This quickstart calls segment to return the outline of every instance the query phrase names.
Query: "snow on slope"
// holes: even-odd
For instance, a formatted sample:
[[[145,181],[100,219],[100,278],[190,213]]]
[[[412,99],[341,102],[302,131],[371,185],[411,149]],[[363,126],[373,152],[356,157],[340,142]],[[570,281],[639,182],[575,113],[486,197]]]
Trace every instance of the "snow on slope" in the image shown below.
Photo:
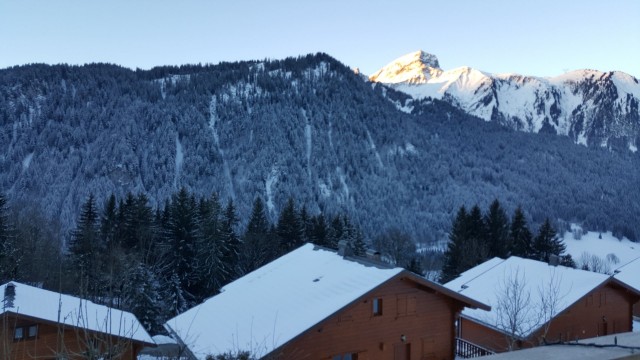
[[[640,257],[640,243],[636,243],[629,240],[627,238],[619,239],[613,236],[611,232],[585,232],[577,225],[573,224],[571,230],[564,233],[563,239],[567,249],[567,253],[571,255],[579,268],[586,264],[592,270],[604,273],[611,274],[618,268]]]

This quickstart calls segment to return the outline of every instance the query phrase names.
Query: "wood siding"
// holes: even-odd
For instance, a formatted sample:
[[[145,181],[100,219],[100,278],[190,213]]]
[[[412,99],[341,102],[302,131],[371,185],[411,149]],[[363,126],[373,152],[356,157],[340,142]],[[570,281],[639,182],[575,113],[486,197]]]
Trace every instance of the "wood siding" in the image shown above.
[[[546,326],[537,331],[527,339],[519,343],[519,348],[525,348],[537,346],[543,343],[545,337],[547,342],[568,341],[632,331],[632,311],[633,303],[637,301],[636,297],[617,285],[610,283],[602,287],[596,289],[582,298],[557,316]],[[497,352],[503,352],[508,350],[507,336],[503,333],[469,319],[462,318],[460,324],[460,336],[465,340]]]
[[[276,351],[268,358],[279,359],[307,359],[320,360],[333,359],[335,355],[356,354],[358,360],[396,359],[409,360],[454,359],[455,316],[463,307],[458,301],[429,289],[406,278],[397,277],[387,282],[327,319],[316,325]],[[374,299],[382,299],[382,315],[374,315],[373,305]]]
[[[59,327],[49,322],[43,322],[35,319],[19,316],[3,316],[0,321],[0,358],[8,360],[47,359],[55,359],[57,354],[65,354],[68,359],[85,359],[84,353],[89,342],[95,346],[99,346],[103,349],[108,346],[120,355],[115,359],[124,360],[134,360],[144,344],[138,342],[134,342],[129,339],[91,332],[81,329],[69,327]],[[37,325],[37,335],[31,338],[27,337],[21,340],[14,340],[14,332],[16,327],[27,327]]]

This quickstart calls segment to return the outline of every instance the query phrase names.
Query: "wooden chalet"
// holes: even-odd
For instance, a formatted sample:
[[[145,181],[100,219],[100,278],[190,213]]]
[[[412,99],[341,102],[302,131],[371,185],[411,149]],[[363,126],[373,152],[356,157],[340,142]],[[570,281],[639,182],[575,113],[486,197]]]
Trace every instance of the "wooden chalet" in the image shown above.
[[[455,348],[455,319],[464,307],[487,310],[488,306],[400,268],[390,268],[377,262],[344,255],[344,249],[338,252],[308,244],[225,286],[220,294],[168,321],[164,327],[189,349],[189,356],[194,359],[205,359],[207,355],[244,351],[263,359],[303,359],[356,360],[395,359],[400,360],[453,359]]]
[[[492,306],[492,311],[482,313],[471,309],[462,310],[458,323],[458,336],[465,342],[496,353],[517,349],[533,347],[544,344],[563,342],[632,331],[632,305],[640,299],[640,292],[611,276],[562,266],[553,266],[543,262],[515,257],[504,260],[496,257],[465,272],[444,286]],[[461,356],[470,355],[460,351]]]
[[[614,271],[614,277],[625,284],[638,290],[640,290],[640,258],[637,258],[625,264]],[[636,302],[634,305],[634,309],[633,313],[636,318],[640,318],[640,303]]]
[[[146,346],[155,346],[154,342],[133,314],[93,303],[87,300],[46,290],[16,282],[11,282],[1,286],[4,296],[1,317],[0,358],[8,360],[47,359],[96,359],[135,360],[139,351]]]

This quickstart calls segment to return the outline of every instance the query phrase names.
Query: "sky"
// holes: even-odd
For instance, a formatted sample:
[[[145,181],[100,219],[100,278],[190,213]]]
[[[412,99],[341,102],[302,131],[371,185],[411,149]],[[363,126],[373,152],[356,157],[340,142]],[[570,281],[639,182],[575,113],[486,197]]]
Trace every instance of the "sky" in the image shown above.
[[[608,71],[619,70],[640,78],[640,1],[634,0],[546,0],[526,1],[498,0],[418,0],[414,1],[396,0],[208,0],[120,0],[98,1],[74,0],[0,0],[0,68],[29,63],[58,63],[81,64],[93,62],[109,62],[132,68],[148,69],[156,66],[245,60],[278,59],[323,51],[352,68],[358,67],[364,74],[371,74],[401,55],[419,50],[435,54],[444,70],[467,66],[493,73],[515,73],[538,76],[555,76],[567,71],[586,68]]]

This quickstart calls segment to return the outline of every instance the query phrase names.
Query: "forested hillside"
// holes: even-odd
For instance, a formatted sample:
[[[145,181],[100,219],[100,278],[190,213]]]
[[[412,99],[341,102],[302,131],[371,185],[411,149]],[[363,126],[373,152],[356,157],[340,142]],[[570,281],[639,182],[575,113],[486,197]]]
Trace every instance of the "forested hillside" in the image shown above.
[[[233,199],[240,219],[247,222],[255,197],[264,198],[268,218],[274,222],[290,196],[305,205],[310,215],[347,213],[369,240],[390,226],[405,230],[417,241],[443,240],[460,205],[478,204],[484,208],[497,197],[510,214],[520,204],[534,225],[546,219],[573,221],[595,230],[610,229],[634,239],[640,232],[640,204],[638,156],[627,151],[620,153],[574,145],[569,139],[552,135],[519,133],[471,117],[444,102],[425,100],[415,104],[414,115],[403,113],[386,99],[395,92],[380,85],[372,85],[326,54],[275,61],[260,61],[156,68],[148,71],[135,71],[109,64],[66,66],[29,65],[0,70],[0,188],[14,208],[37,208],[47,218],[58,222],[67,240],[83,204],[92,192],[100,205],[112,192],[121,200],[127,192],[147,194],[151,208],[159,207],[182,187],[199,195]]]

